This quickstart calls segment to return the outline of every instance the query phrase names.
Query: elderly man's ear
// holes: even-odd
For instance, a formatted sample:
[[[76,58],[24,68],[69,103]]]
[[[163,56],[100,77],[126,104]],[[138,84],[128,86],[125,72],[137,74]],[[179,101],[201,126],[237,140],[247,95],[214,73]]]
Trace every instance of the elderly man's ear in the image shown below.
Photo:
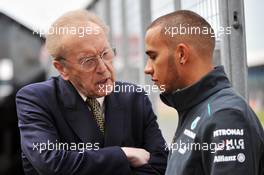
[[[60,61],[54,60],[53,61],[53,66],[57,69],[61,76],[64,80],[69,80],[69,78],[68,69],[64,66],[66,65],[63,65]]]
[[[177,45],[175,51],[175,58],[177,59],[176,61],[181,65],[182,65],[186,64],[189,58],[189,49],[187,45],[182,43],[181,43]]]

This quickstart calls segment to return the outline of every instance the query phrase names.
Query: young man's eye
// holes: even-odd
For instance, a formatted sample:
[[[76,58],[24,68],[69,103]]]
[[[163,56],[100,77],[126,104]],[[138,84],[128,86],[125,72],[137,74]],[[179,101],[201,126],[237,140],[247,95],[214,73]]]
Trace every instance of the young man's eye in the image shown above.
[[[148,59],[153,60],[155,60],[157,56],[157,53],[152,51],[146,51],[146,55],[148,56]]]
[[[155,60],[156,59],[156,55],[149,55],[149,57],[151,60]]]

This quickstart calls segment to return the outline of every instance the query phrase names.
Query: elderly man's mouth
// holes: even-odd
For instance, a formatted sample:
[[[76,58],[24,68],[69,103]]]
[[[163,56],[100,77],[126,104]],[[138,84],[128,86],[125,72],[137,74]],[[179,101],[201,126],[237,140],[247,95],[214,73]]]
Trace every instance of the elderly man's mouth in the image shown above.
[[[102,84],[106,84],[107,82],[110,78],[107,78],[103,79],[97,82],[97,84],[100,84],[98,85]]]

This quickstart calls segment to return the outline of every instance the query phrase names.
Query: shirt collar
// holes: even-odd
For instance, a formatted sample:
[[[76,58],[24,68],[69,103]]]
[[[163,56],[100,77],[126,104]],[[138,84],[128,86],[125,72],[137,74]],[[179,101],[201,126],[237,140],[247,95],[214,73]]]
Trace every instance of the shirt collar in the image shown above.
[[[104,97],[96,98],[100,104],[101,108],[103,106],[104,98],[106,97],[102,96]],[[84,101],[88,100],[87,99],[87,96],[86,96],[76,89],[79,94]]]

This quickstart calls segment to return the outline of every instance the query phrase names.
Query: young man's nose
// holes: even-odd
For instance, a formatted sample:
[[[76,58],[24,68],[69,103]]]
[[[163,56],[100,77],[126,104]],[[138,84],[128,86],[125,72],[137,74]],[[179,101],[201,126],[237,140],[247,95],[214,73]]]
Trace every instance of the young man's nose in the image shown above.
[[[150,60],[148,60],[146,65],[144,69],[144,73],[147,74],[153,74],[153,69],[149,61]]]

